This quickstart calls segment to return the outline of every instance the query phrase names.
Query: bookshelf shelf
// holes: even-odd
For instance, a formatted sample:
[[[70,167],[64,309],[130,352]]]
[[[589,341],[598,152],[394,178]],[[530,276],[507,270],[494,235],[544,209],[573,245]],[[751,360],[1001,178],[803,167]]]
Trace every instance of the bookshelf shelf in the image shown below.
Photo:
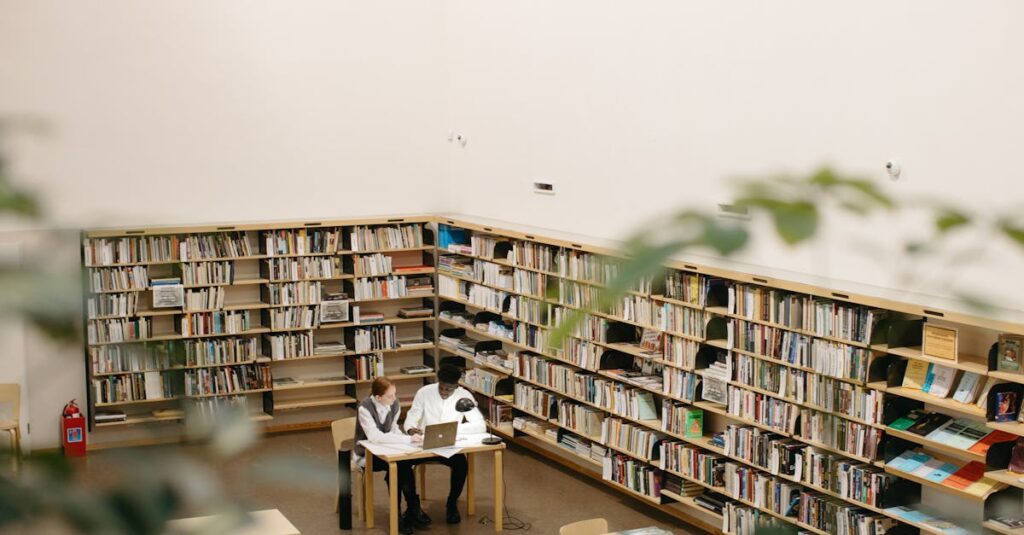
[[[889,466],[884,467],[886,472],[928,487],[937,489],[957,496],[963,499],[967,499],[978,502],[983,502],[991,495],[1003,489],[1008,485],[1002,483],[998,483],[990,490],[981,495],[972,494],[959,489],[931,481],[925,478],[920,477],[910,473],[895,469]]]
[[[1020,479],[1024,478],[1024,474],[1013,473],[1006,469],[1002,469],[1000,470],[991,470],[986,472],[985,476],[1004,484],[1014,487],[1024,489],[1024,483]]]
[[[163,417],[151,416],[146,417],[130,417],[122,421],[100,422],[96,422],[96,427],[116,427],[143,424],[161,422],[177,422],[183,420],[185,416],[167,416]]]
[[[271,283],[270,279],[262,278],[255,278],[251,279],[241,279],[228,283],[215,283],[183,285],[183,288],[187,289],[204,288],[217,287],[242,286],[266,284]]]
[[[95,407],[114,407],[154,403],[162,403],[180,400],[180,397],[166,397],[162,398],[123,401],[103,403],[96,403]]]
[[[987,358],[972,355],[960,354],[957,360],[952,360],[927,356],[923,355],[922,351],[920,347],[890,347],[885,344],[876,344],[871,346],[872,350],[915,360],[919,360],[927,362],[983,375],[988,374],[988,362]]]
[[[991,429],[1003,431],[1020,436],[1024,436],[1024,423],[1018,422],[1001,422],[987,421],[986,426]]]
[[[1024,528],[1009,528],[992,520],[985,520],[982,525],[983,527],[1004,535],[1024,535]]]
[[[325,398],[307,399],[292,401],[275,401],[274,406],[274,411],[283,411],[322,407],[339,406],[354,404],[359,401],[353,397],[347,396],[334,396],[336,397]]]
[[[970,461],[986,462],[986,455],[968,451],[968,450],[956,448],[936,441],[930,440],[923,436],[908,432],[895,429],[890,427],[885,428],[887,435],[899,438],[922,445],[931,450],[936,451],[965,460]]]
[[[1009,382],[1024,384],[1024,374],[1005,372],[996,370],[992,370],[987,372],[988,376],[990,377]]]
[[[716,522],[721,523],[723,515],[703,507],[696,503],[693,498],[674,493],[665,489],[661,489],[660,492],[661,496],[674,500],[684,506],[697,510],[699,514],[705,514],[716,520]]]
[[[273,385],[275,386],[271,389],[276,392],[283,391],[290,391],[323,388],[335,386],[340,386],[357,383],[356,381],[349,379],[341,380],[319,381],[315,379],[304,379],[302,383],[286,385]]]
[[[261,389],[240,390],[240,391],[217,393],[202,394],[186,395],[185,397],[192,399],[196,399],[216,397],[236,396],[258,394],[269,392],[273,390],[272,388],[259,388]]]
[[[963,403],[947,398],[942,398],[928,394],[918,390],[900,386],[893,387],[883,386],[873,382],[870,387],[893,395],[916,400],[974,418],[984,421],[986,416],[985,410],[976,405]]]

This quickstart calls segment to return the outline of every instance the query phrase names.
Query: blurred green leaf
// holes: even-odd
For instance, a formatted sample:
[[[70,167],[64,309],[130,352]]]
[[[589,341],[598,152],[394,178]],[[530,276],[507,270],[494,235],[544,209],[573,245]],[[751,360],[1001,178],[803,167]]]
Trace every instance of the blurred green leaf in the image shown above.
[[[936,228],[940,233],[945,233],[956,228],[966,225],[970,223],[970,218],[962,212],[952,209],[946,209],[938,214],[935,222]]]
[[[711,219],[705,227],[705,230],[701,240],[703,244],[715,250],[720,254],[725,256],[729,256],[746,246],[749,239],[749,234],[746,229],[738,225],[725,225],[715,219]]]
[[[34,219],[40,217],[41,213],[40,207],[37,200],[28,192],[18,189],[11,184],[5,173],[5,167],[0,160],[0,212],[10,212],[17,215]]]
[[[808,202],[797,202],[790,204],[784,204],[772,212],[776,230],[780,237],[789,245],[794,245],[805,241],[814,235],[818,222],[818,212],[816,206]]]
[[[1004,220],[999,223],[999,230],[1008,237],[1015,241],[1020,245],[1024,246],[1024,229],[1006,220]]]
[[[852,189],[858,192],[878,206],[887,209],[892,209],[896,207],[896,201],[881,191],[874,182],[862,179],[847,179],[842,182],[843,185]]]

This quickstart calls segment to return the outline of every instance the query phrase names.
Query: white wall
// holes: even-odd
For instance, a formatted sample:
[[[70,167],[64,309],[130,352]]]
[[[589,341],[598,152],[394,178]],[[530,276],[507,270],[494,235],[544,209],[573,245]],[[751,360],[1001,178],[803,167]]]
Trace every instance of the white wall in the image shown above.
[[[27,118],[47,125],[45,136],[7,129],[3,147],[19,183],[39,193],[49,219],[40,226],[75,228],[106,226],[297,219],[428,212],[447,208],[445,122],[443,4],[412,1],[367,3],[308,0],[303,2],[193,1],[161,3],[127,1],[79,2],[0,0],[0,119]],[[58,446],[57,414],[68,398],[85,399],[85,383],[82,347],[61,347],[28,329],[20,352],[0,354],[0,369],[26,360],[35,447]],[[55,252],[63,266],[78,266],[78,247],[72,239]],[[4,238],[18,242],[31,239],[19,234]]]
[[[965,2],[921,0],[843,3],[806,0],[709,2],[578,0],[503,3],[450,0],[448,13],[449,95],[453,129],[467,136],[467,146],[452,153],[453,204],[456,211],[605,237],[619,237],[634,224],[658,212],[684,206],[711,208],[730,199],[725,178],[741,176],[768,176],[779,172],[806,173],[822,164],[874,178],[903,199],[935,194],[975,209],[1015,206],[1021,214],[1020,127],[1024,122],[1024,64],[1019,59],[1024,37],[1015,26],[1024,18],[1024,4],[1015,1]],[[826,227],[826,240],[799,252],[765,241],[742,259],[755,269],[814,275],[897,290],[895,297],[917,300],[969,290],[1020,311],[1022,255],[999,254],[1008,243],[988,236],[963,240],[995,246],[987,255],[971,252],[982,264],[970,269],[943,263],[910,265],[895,259],[889,240],[921,228],[915,218],[880,218],[869,223],[840,222]],[[555,198],[531,194],[529,185],[537,176],[555,181],[559,190]],[[890,185],[882,164],[891,157],[902,159],[905,180]]]
[[[19,172],[45,199],[49,213],[62,224],[77,226],[281,219],[414,212],[438,208],[445,198],[435,185],[446,177],[443,101],[443,10],[440,4],[425,2],[356,3],[321,0],[300,2],[193,1],[160,3],[130,1],[80,2],[0,0],[0,117],[30,113],[51,124],[48,138],[17,139],[11,154]]]

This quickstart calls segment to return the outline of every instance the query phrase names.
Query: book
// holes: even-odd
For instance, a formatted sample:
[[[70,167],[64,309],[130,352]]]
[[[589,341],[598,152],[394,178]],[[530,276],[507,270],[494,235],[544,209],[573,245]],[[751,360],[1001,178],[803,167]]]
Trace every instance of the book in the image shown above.
[[[930,393],[930,389],[934,380],[935,376],[935,371],[937,366],[933,364],[928,364],[926,375],[921,387],[922,392],[926,393]]]
[[[925,479],[936,483],[940,483],[957,471],[960,467],[958,465],[951,463],[943,463],[931,473],[925,476]]]
[[[430,342],[424,338],[408,338],[395,341],[399,347],[406,347],[416,345],[429,344]]]
[[[1018,438],[1011,451],[1011,457],[1008,469],[1011,472],[1019,474],[1024,474],[1024,437]]]
[[[964,425],[962,430],[954,437],[950,441],[951,446],[963,449],[969,448],[987,435],[990,431],[984,423],[980,422],[975,422],[964,420]]]
[[[927,412],[915,409],[909,413],[898,418],[888,425],[890,427],[897,430],[906,430],[922,417],[927,416]]]
[[[927,376],[930,366],[928,362],[917,360],[910,360],[907,364],[906,371],[902,383],[903,387],[921,390]]]
[[[981,375],[973,372],[965,372],[961,378],[954,393],[953,399],[960,402],[969,404],[974,402],[978,392]]]
[[[1024,516],[1001,516],[990,519],[991,521],[1004,526],[1009,529],[1015,529],[1024,528]]]
[[[99,411],[94,414],[94,418],[97,423],[102,422],[111,422],[126,421],[127,417],[123,411],[117,410],[108,410],[106,411]]]
[[[644,391],[638,391],[636,396],[638,407],[638,419],[639,421],[660,419],[660,413],[656,406],[652,393]]]
[[[996,384],[997,380],[993,377],[987,377],[984,385],[977,399],[976,403],[981,409],[986,409],[990,390]]]
[[[955,381],[957,373],[957,369],[939,365],[932,365],[932,379],[928,391],[929,394],[942,398],[946,398],[949,394]]]
[[[412,265],[408,266],[395,266],[392,268],[393,272],[398,273],[409,273],[428,272],[433,269],[431,266],[423,265]]]
[[[909,428],[906,431],[922,436],[926,436],[940,426],[952,419],[947,415],[939,413],[931,413],[926,417],[921,419]]]
[[[975,461],[966,464],[943,481],[943,485],[962,490],[964,490],[977,481],[984,477],[985,469],[985,464]]]
[[[414,365],[400,368],[400,372],[403,374],[411,375],[432,373],[434,370],[428,366],[422,365]]]
[[[999,422],[1009,422],[1014,421],[1017,415],[1017,396],[1016,392],[999,392],[995,394],[995,401],[996,405],[994,413],[994,421]]]
[[[402,318],[407,318],[430,317],[433,313],[433,309],[426,307],[416,307],[412,308],[400,308],[397,315]]]
[[[1021,373],[1021,354],[1023,337],[1006,335],[1001,335],[998,342],[997,359],[998,370],[1008,372]]]
[[[933,472],[946,464],[945,462],[939,459],[932,458],[917,467],[909,473],[918,477],[925,478]]]
[[[703,437],[703,410],[699,409],[684,409],[685,421],[685,437],[690,438],[698,438]]]
[[[981,455],[985,455],[993,444],[1008,442],[1017,439],[1016,435],[1011,434],[1000,430],[995,430],[988,434],[967,449],[967,450]]]

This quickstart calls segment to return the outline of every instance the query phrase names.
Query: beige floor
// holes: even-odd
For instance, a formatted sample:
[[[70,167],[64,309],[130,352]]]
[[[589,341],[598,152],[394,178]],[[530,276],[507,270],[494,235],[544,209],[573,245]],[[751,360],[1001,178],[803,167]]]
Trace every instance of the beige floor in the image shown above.
[[[346,533],[337,529],[337,517],[333,509],[334,492],[329,485],[333,482],[335,461],[329,432],[325,430],[269,435],[253,450],[227,462],[205,460],[210,468],[203,474],[222,485],[222,495],[250,510],[277,508],[305,535]],[[593,517],[605,517],[613,530],[656,525],[676,533],[698,533],[702,532],[644,504],[516,446],[506,451],[504,464],[508,513],[531,525],[529,531],[513,530],[507,523],[505,533],[555,534],[562,524]],[[427,468],[427,500],[424,507],[436,522],[427,533],[441,534],[460,533],[494,533],[492,524],[482,524],[480,520],[489,520],[493,513],[492,462],[490,456],[482,456],[477,466],[477,516],[466,516],[464,499],[460,506],[464,522],[453,526],[444,524],[444,501],[448,488],[448,470],[440,465]],[[100,488],[137,473],[139,469],[128,467],[134,453],[130,449],[94,452],[81,464],[84,469],[80,473],[84,483]],[[370,530],[354,519],[352,534],[384,533],[387,524],[386,491],[382,474],[378,472],[375,488],[377,529]],[[143,449],[142,453],[149,456],[165,453],[195,453],[196,448],[164,447]],[[41,533],[37,527],[23,533]]]

